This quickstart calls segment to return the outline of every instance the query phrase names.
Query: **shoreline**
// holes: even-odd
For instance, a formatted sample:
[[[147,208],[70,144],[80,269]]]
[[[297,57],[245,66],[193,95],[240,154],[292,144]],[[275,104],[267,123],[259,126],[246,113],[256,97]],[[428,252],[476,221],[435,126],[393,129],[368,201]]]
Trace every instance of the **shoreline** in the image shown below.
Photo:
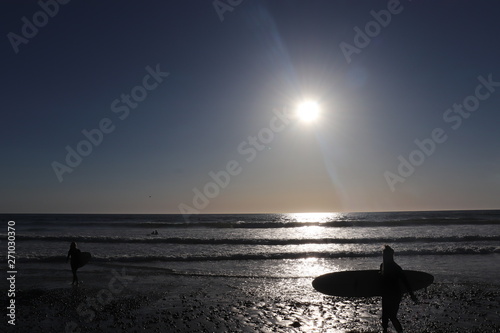
[[[45,332],[49,331],[66,332],[130,331],[173,332],[222,332],[227,331],[252,332],[380,332],[380,298],[345,298],[325,296],[313,290],[310,278],[231,278],[166,274],[159,271],[117,266],[110,271],[82,272],[80,276],[85,278],[84,283],[76,288],[71,286],[70,272],[64,271],[65,275],[54,274],[54,280],[48,285],[37,287],[36,281],[19,280],[19,286],[24,285],[18,292],[17,299],[16,331]],[[421,303],[415,306],[406,295],[401,304],[399,316],[406,332],[496,332],[500,330],[500,288],[495,285],[468,282],[467,281],[440,281],[423,290],[415,292]],[[14,331],[10,326],[8,332]]]

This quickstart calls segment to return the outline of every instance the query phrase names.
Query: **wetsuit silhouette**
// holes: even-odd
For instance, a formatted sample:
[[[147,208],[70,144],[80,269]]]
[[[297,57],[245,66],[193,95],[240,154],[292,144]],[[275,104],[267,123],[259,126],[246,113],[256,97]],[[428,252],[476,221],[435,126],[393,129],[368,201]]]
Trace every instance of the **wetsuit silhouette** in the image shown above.
[[[72,270],[73,278],[72,284],[77,285],[78,283],[78,278],[76,273],[78,268],[79,262],[80,252],[81,252],[77,247],[75,242],[72,242],[70,246],[70,250],[68,252],[67,258],[66,262],[71,257],[70,265]]]
[[[403,332],[402,326],[397,317],[397,315],[402,297],[402,293],[399,282],[402,281],[414,301],[417,302],[415,295],[414,295],[401,267],[394,261],[394,250],[386,245],[383,251],[383,262],[380,266],[380,272],[382,276],[382,321],[383,333],[387,332],[389,319],[392,322],[397,332],[399,333]]]

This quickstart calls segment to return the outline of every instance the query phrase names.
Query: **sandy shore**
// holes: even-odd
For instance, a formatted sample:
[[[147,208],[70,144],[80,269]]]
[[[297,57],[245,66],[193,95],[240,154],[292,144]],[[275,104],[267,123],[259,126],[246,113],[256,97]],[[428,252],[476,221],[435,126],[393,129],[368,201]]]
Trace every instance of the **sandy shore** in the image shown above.
[[[324,296],[314,291],[311,286],[311,279],[299,278],[236,278],[176,275],[165,271],[145,272],[136,268],[117,267],[84,272],[79,276],[85,282],[77,287],[70,286],[71,276],[53,274],[52,278],[45,281],[36,282],[33,275],[27,275],[18,282],[19,288],[16,297],[16,328],[9,325],[8,332],[247,332],[380,332],[380,298],[349,299]],[[437,281],[425,291],[419,291],[420,304],[414,305],[407,297],[401,303],[400,317],[406,332],[500,332],[500,291],[498,286],[468,283],[460,281]]]

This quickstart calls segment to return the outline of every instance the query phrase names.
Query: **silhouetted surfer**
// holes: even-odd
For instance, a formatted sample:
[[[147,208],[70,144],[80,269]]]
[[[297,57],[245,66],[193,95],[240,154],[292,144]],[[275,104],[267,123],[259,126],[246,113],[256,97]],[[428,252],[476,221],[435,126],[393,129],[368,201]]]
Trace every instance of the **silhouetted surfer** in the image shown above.
[[[71,257],[71,259],[70,263],[73,275],[73,278],[72,285],[78,285],[78,278],[76,273],[79,266],[79,262],[80,252],[81,252],[77,247],[76,243],[72,242],[69,249],[66,262],[67,262],[70,257]]]
[[[402,297],[402,293],[399,282],[402,281],[407,290],[408,290],[413,301],[418,302],[404,274],[402,269],[394,260],[394,250],[386,244],[383,251],[383,262],[380,267],[380,272],[382,276],[382,320],[383,332],[387,333],[388,323],[390,319],[398,333],[404,332],[403,331],[401,324],[397,318],[397,315]]]

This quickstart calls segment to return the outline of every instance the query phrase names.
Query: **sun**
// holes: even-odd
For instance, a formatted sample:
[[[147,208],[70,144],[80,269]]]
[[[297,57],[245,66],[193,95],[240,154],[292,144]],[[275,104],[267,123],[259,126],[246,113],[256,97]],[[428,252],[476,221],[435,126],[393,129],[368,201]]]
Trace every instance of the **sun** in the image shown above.
[[[312,100],[308,100],[299,104],[297,108],[297,115],[300,120],[307,123],[315,121],[319,116],[320,112],[320,108],[317,102]]]

